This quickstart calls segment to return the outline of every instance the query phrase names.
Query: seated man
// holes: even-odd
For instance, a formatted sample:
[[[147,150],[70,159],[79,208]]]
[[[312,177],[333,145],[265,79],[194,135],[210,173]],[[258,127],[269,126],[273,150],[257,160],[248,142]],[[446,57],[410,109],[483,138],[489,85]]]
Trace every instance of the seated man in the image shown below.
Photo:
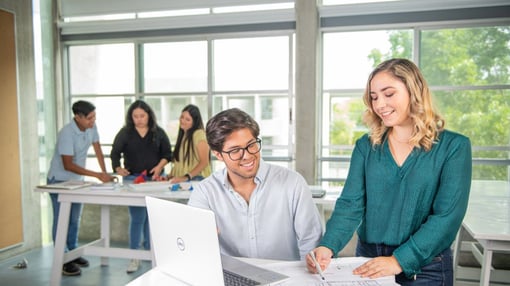
[[[243,111],[235,108],[220,112],[208,121],[206,128],[207,141],[216,158],[225,163],[225,168],[213,174],[195,185],[188,204],[193,206],[212,210],[216,216],[221,250],[223,254],[233,256],[285,260],[303,260],[308,252],[318,245],[322,234],[322,226],[318,211],[313,201],[311,192],[304,178],[296,172],[279,166],[266,163],[260,158],[261,142],[259,138],[259,127],[256,121]]]

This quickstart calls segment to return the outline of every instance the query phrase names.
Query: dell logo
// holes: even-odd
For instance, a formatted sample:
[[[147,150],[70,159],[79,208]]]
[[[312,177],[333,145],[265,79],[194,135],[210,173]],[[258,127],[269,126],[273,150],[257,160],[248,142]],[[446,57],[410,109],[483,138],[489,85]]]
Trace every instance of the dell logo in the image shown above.
[[[178,237],[177,240],[177,246],[179,250],[184,251],[185,249],[185,245],[184,240],[180,237]]]

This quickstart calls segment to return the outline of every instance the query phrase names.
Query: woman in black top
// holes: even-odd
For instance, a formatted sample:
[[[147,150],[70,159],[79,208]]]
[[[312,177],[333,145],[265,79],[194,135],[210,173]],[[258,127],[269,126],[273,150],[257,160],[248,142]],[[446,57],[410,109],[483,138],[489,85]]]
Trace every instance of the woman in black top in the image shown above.
[[[145,172],[147,180],[158,180],[163,177],[165,165],[172,160],[171,145],[168,136],[162,128],[157,125],[155,115],[151,107],[145,102],[141,100],[137,100],[131,104],[126,115],[126,119],[125,126],[121,128],[115,137],[111,152],[112,168],[119,175],[123,176],[123,183],[130,182]],[[130,215],[129,242],[131,249],[139,249],[142,236],[142,230],[144,240],[143,244],[145,249],[150,249],[150,241],[149,228],[146,208],[130,206],[129,211]],[[137,270],[139,266],[139,260],[132,260],[126,272],[130,273]],[[121,156],[123,159],[123,168],[120,163]]]

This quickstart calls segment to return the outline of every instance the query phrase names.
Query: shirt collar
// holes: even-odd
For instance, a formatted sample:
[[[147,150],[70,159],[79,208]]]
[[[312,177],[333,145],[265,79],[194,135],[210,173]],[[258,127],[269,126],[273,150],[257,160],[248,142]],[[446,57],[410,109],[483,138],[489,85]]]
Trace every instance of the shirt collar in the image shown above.
[[[74,133],[81,134],[85,132],[85,130],[83,131],[81,131],[73,117],[71,122],[72,129]]]

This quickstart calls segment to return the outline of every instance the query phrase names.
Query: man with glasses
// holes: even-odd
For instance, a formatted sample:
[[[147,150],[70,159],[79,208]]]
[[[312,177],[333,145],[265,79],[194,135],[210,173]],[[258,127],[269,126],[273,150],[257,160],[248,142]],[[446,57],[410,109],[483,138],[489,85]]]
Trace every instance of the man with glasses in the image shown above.
[[[216,158],[225,163],[225,168],[213,174],[195,185],[188,204],[193,206],[211,210],[215,213],[221,250],[222,254],[239,257],[286,260],[302,260],[318,243],[322,234],[322,226],[318,211],[312,199],[312,195],[304,178],[296,172],[280,166],[265,163],[260,157],[261,143],[259,137],[259,126],[250,115],[239,109],[235,108],[220,112],[209,120],[206,127],[207,142]]]

